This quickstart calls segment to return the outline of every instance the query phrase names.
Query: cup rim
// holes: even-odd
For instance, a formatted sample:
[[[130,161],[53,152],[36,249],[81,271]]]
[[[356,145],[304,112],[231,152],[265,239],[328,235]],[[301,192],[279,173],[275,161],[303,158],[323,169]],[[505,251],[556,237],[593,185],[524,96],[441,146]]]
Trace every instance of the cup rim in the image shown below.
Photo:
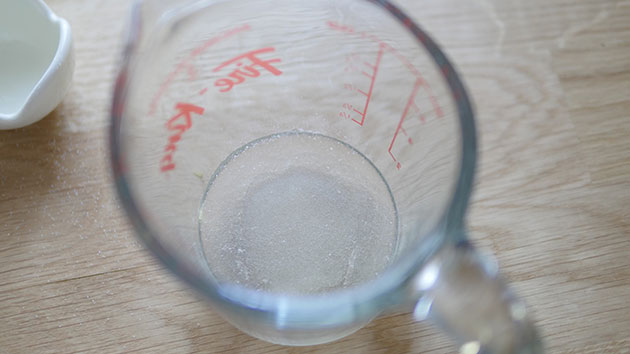
[[[461,142],[459,171],[451,199],[435,229],[413,247],[398,262],[399,266],[387,268],[380,277],[351,288],[338,290],[331,293],[311,295],[290,295],[263,293],[235,286],[213,286],[199,276],[171,254],[163,244],[155,237],[138,204],[130,192],[127,176],[127,163],[121,147],[120,127],[123,118],[128,84],[128,72],[135,51],[140,40],[141,17],[142,7],[147,0],[136,0],[132,8],[131,19],[115,85],[111,108],[109,139],[111,166],[118,196],[137,235],[151,252],[164,266],[208,298],[233,313],[246,312],[250,318],[259,317],[263,320],[272,322],[277,328],[298,329],[318,329],[354,323],[363,319],[371,319],[387,307],[401,304],[409,301],[405,286],[436,251],[445,245],[460,240],[464,226],[464,218],[472,190],[477,154],[477,142],[473,110],[464,86],[451,63],[435,42],[408,16],[387,0],[363,0],[379,6],[392,15],[417,39],[420,46],[424,47],[440,69],[458,111]]]

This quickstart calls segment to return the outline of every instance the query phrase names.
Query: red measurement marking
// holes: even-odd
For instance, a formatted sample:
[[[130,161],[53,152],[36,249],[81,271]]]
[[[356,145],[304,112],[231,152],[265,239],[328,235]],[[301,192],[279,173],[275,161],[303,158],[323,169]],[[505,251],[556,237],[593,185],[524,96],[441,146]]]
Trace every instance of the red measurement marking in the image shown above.
[[[398,50],[374,35],[364,32],[358,32],[353,28],[349,26],[340,24],[333,21],[326,21],[327,25],[332,29],[345,33],[357,35],[363,38],[365,38],[379,44],[380,47],[395,55],[398,60],[420,81],[423,88],[427,94],[435,112],[438,117],[443,117],[443,111],[430,87],[426,82],[421,74],[405,56],[401,54]],[[372,64],[365,62],[364,64],[372,67]]]
[[[193,49],[189,55],[178,64],[172,72],[170,72],[165,80],[160,86],[156,94],[151,101],[149,109],[149,115],[154,114],[160,99],[176,78],[182,71],[187,70],[190,79],[196,77],[192,62],[198,56],[214,45],[241,32],[246,31],[251,29],[247,23],[241,26],[224,32],[203,42],[201,45]]]
[[[411,145],[413,144],[413,142],[412,138],[408,137],[406,130],[402,127],[401,126],[401,131],[407,138],[408,143]]]
[[[213,72],[217,72],[233,63],[237,67],[229,73],[227,78],[222,78],[215,81],[215,86],[220,87],[219,92],[228,92],[235,86],[245,81],[247,77],[257,77],[261,75],[261,72],[255,68],[258,67],[264,69],[276,76],[281,75],[282,72],[270,64],[281,62],[281,59],[275,58],[277,59],[262,60],[256,55],[265,53],[274,52],[276,48],[270,47],[260,49],[247,52],[236,57],[226,61],[214,69]],[[248,62],[249,62],[249,65],[243,65]]]
[[[345,25],[341,25],[333,21],[327,21],[327,24],[333,29],[341,31],[350,33],[354,33],[354,29],[350,27]]]
[[[367,93],[360,90],[356,90],[365,95],[366,99],[365,105],[363,111],[359,111],[355,109],[353,110],[361,116],[361,120],[360,121],[353,118],[352,120],[361,126],[363,126],[367,112],[369,103],[370,102],[376,78],[381,60],[385,48],[381,45],[379,45],[379,49],[376,60],[374,65],[368,64],[372,69],[372,74],[368,75],[371,79],[369,89]]]
[[[192,63],[188,63],[187,67],[187,71],[189,80],[193,80],[196,79],[197,75],[197,71],[193,65]]]
[[[204,89],[200,90],[199,95],[202,95],[206,93],[208,89],[206,88],[202,88]]]
[[[418,117],[421,122],[424,123],[425,123],[425,115],[421,112],[419,108],[415,102],[415,99],[414,102],[412,104],[411,108],[418,113]]]
[[[345,72],[355,71],[359,71],[361,70],[356,64],[356,63],[359,59],[359,55],[358,53],[354,53],[352,54],[346,55],[345,60],[346,58],[346,65],[344,69]]]
[[[420,79],[417,79],[403,111],[402,115],[400,119],[392,140],[389,146],[388,151],[390,155],[396,164],[397,169],[401,169],[401,163],[397,161],[396,157],[393,155],[392,150],[394,144],[400,131],[402,130],[406,136],[407,135],[402,126],[410,108],[414,103],[414,99],[422,82]],[[412,143],[411,139],[407,140],[410,144]]]
[[[350,113],[341,111],[340,113],[339,111],[339,117],[346,119],[351,119]],[[354,108],[351,104],[347,103],[344,103],[342,106],[345,110],[350,111],[354,110]]]
[[[173,160],[173,155],[176,150],[176,144],[181,140],[183,133],[190,129],[192,125],[192,114],[194,113],[200,115],[204,113],[204,108],[187,103],[176,103],[175,108],[178,112],[167,121],[165,125],[168,131],[174,132],[169,138],[164,151],[165,153],[160,162],[160,170],[164,172],[175,169],[175,164]]]
[[[438,117],[443,117],[443,111],[441,107],[438,103],[437,100],[433,94],[429,93],[428,95],[435,112]],[[429,92],[430,92],[430,87],[427,85],[423,85],[424,88]]]

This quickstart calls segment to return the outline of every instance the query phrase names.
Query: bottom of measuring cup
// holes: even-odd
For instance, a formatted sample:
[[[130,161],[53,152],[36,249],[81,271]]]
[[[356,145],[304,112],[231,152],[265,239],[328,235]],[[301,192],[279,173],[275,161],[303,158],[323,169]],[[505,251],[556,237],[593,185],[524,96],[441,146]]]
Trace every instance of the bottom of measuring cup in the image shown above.
[[[324,135],[304,132],[287,132],[260,138],[239,148],[224,160],[211,178],[199,211],[199,234],[209,268],[218,283],[236,284],[247,288],[272,293],[296,295],[324,294],[339,289],[351,287],[378,277],[391,262],[396,248],[398,228],[397,209],[389,187],[381,174],[365,156],[344,142]]]

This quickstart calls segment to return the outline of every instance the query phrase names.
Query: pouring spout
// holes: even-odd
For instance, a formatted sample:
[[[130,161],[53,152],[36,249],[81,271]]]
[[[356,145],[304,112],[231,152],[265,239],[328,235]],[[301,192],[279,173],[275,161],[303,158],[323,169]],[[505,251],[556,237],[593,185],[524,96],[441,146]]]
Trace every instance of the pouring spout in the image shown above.
[[[0,50],[3,54],[0,58],[0,129],[15,129],[34,123],[49,114],[61,101],[70,86],[74,65],[71,28],[66,20],[57,16],[40,0],[4,2],[0,5],[0,21],[3,25],[3,34],[0,38]]]

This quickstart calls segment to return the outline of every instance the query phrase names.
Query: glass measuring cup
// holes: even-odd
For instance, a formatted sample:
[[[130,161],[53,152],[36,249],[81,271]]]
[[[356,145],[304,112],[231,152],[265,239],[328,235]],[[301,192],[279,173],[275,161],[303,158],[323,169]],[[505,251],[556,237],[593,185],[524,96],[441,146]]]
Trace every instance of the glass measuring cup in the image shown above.
[[[466,240],[463,220],[472,184],[476,153],[474,120],[466,92],[450,64],[434,43],[407,16],[386,1],[345,0],[307,1],[186,1],[148,0],[135,5],[112,107],[111,138],[113,169],[120,198],[137,232],[154,254],[172,271],[207,296],[216,311],[235,326],[252,335],[275,343],[298,345],[325,343],[352,333],[384,311],[412,310],[417,318],[431,317],[453,335],[465,352],[539,352],[541,347],[522,302],[516,299],[497,276],[495,267],[478,257]]]

